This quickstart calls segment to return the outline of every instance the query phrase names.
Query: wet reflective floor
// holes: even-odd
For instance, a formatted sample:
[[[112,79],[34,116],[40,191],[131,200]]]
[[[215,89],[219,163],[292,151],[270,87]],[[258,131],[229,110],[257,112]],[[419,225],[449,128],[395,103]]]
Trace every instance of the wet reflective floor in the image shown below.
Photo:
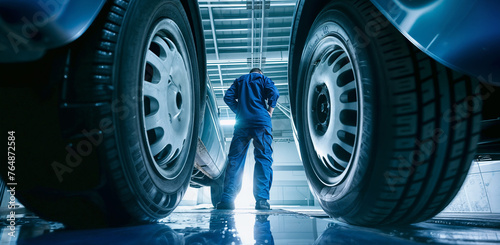
[[[484,223],[458,223],[461,225],[453,225],[443,218],[406,226],[370,228],[349,225],[334,219],[326,217],[320,210],[312,210],[281,207],[275,207],[269,211],[258,211],[251,208],[243,208],[230,211],[214,210],[208,207],[180,207],[168,217],[155,224],[115,228],[88,230],[66,230],[63,225],[53,222],[48,222],[33,216],[18,217],[15,229],[15,237],[9,236],[10,230],[6,221],[2,218],[1,231],[2,244],[301,244],[416,244],[420,243],[443,244],[489,244],[500,243],[500,228],[496,222]]]

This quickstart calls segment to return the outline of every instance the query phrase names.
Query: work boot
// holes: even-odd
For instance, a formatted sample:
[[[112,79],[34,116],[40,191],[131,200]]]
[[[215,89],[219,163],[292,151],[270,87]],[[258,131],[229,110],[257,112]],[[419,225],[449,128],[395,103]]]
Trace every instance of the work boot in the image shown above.
[[[217,202],[216,209],[221,210],[234,210],[235,208],[235,206],[233,202],[219,202],[218,204]]]
[[[269,215],[256,215],[256,221],[263,223],[264,222],[268,222],[268,219]]]
[[[255,209],[262,210],[270,210],[270,204],[266,201],[268,200],[262,199],[261,199],[256,202]]]

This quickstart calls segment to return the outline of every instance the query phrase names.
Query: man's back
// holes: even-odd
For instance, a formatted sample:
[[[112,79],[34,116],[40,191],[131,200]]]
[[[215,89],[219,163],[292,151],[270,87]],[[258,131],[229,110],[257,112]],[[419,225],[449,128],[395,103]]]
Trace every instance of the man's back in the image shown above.
[[[236,127],[243,128],[266,127],[272,128],[271,118],[268,112],[266,104],[274,108],[277,102],[279,95],[279,93],[275,86],[273,81],[267,77],[259,73],[254,72],[242,76],[234,81],[231,87],[227,91],[224,100],[226,103],[236,115]]]

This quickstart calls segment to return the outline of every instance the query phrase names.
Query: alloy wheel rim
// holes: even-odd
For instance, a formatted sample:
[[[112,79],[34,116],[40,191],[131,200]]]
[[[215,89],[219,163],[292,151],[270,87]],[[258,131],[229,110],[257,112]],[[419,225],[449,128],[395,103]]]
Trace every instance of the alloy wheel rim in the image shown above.
[[[325,185],[335,185],[341,182],[350,166],[355,154],[359,128],[360,107],[358,83],[351,57],[343,40],[333,36],[327,36],[320,41],[313,52],[308,74],[309,85],[307,89],[307,99],[306,103],[307,113],[307,126],[313,147],[318,159],[312,162],[313,171]]]
[[[144,125],[144,130],[147,140],[147,146],[152,158],[155,167],[164,178],[173,179],[178,176],[185,164],[178,160],[189,145],[194,117],[193,89],[189,56],[186,43],[180,30],[176,23],[168,18],[157,23],[150,37],[144,60],[144,75],[142,83],[143,112],[142,117]]]

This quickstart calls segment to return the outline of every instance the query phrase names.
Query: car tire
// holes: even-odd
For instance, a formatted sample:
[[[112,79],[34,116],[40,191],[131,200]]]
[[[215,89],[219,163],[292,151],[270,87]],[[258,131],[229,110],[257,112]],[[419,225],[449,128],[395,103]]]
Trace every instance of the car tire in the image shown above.
[[[68,55],[63,60],[66,66],[61,87],[51,81],[49,93],[40,88],[10,89],[27,99],[19,107],[13,106],[12,120],[18,122],[11,127],[18,132],[21,158],[17,166],[19,177],[18,194],[19,200],[42,217],[65,223],[68,227],[81,228],[125,225],[130,223],[155,221],[169,215],[181,200],[188,186],[193,168],[200,117],[200,90],[203,79],[198,69],[198,62],[193,33],[185,9],[179,0],[162,0],[140,1],[115,0],[107,2],[89,30],[79,39],[70,45]],[[21,115],[21,109],[25,113],[36,112],[30,115]],[[17,99],[5,92],[9,99]]]
[[[291,76],[291,86],[295,86],[295,124],[303,162],[310,186],[320,205],[328,214],[351,224],[369,226],[392,224],[405,224],[427,220],[438,213],[448,205],[460,188],[468,172],[480,134],[481,106],[477,81],[465,75],[453,71],[438,63],[417,49],[400,34],[368,0],[354,1],[340,0],[331,2],[318,11],[305,41],[300,41],[302,35],[295,35],[297,39],[291,41],[292,53],[301,53],[300,59],[294,59],[290,66],[298,68],[296,77]]]

